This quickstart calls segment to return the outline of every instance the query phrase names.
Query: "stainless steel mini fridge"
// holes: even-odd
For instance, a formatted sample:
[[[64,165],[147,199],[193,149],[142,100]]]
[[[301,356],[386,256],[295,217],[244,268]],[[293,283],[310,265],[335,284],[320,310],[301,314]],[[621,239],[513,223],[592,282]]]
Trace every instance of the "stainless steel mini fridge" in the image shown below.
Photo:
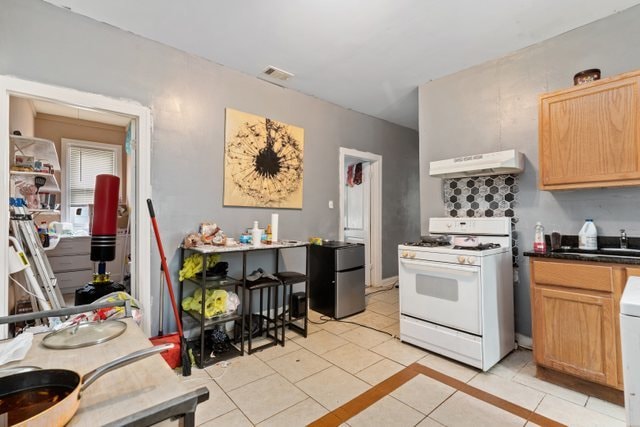
[[[310,308],[323,314],[338,319],[358,313],[365,310],[365,292],[364,245],[337,241],[326,241],[321,245],[311,245],[309,265],[310,281]]]

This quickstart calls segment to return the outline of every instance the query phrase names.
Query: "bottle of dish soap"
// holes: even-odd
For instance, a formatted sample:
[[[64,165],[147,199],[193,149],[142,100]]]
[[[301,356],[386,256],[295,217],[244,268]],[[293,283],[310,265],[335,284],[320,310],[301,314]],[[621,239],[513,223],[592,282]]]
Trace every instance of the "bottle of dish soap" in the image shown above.
[[[579,233],[579,249],[588,250],[598,250],[597,237],[597,230],[595,225],[592,219],[586,219],[584,224]]]
[[[541,222],[537,222],[535,228],[535,232],[533,250],[537,253],[542,253],[546,252],[546,243],[544,233],[544,228]]]

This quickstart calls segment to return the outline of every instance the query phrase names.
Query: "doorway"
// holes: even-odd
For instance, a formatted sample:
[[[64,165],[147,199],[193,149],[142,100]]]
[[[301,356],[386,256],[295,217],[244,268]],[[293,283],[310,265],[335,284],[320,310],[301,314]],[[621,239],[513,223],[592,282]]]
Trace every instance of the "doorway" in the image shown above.
[[[126,175],[132,177],[125,184],[127,197],[130,203],[131,262],[131,290],[134,297],[138,299],[143,307],[142,327],[146,334],[150,335],[151,321],[150,262],[150,221],[145,209],[146,199],[150,197],[150,143],[151,117],[149,109],[133,101],[114,99],[104,96],[0,75],[0,160],[1,170],[6,171],[10,170],[10,97],[38,100],[91,112],[114,114],[128,118],[131,122],[131,152],[126,167]],[[8,277],[8,246],[9,224],[6,217],[0,224],[0,277]],[[0,316],[7,315],[9,310],[9,288],[5,280],[0,288]],[[8,173],[1,173],[0,178],[0,199],[9,200],[10,177]],[[5,326],[0,329],[0,339],[7,338],[8,328]]]
[[[381,256],[382,176],[382,156],[375,154],[342,147],[339,151],[339,201],[340,211],[339,240],[355,243],[361,243],[365,245],[365,286],[382,286]]]

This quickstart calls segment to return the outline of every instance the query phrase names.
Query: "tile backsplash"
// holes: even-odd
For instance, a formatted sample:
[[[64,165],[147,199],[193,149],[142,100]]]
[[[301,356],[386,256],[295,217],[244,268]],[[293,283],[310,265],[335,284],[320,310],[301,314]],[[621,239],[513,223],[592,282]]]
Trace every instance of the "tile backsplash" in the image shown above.
[[[513,263],[517,268],[517,260],[518,250],[516,225],[518,221],[517,212],[519,187],[517,175],[494,175],[492,176],[456,178],[443,179],[443,190],[445,206],[445,215],[452,217],[510,217],[512,228],[512,245]]]

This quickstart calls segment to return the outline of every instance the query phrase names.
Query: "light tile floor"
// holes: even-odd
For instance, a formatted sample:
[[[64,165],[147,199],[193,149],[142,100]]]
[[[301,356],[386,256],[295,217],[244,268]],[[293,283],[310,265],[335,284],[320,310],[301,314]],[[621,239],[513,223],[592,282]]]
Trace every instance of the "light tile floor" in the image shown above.
[[[227,367],[212,366],[203,371],[194,367],[192,376],[181,380],[194,388],[208,386],[211,399],[198,407],[196,421],[198,425],[215,426],[303,426],[317,419],[413,363],[417,362],[526,408],[569,425],[592,426],[624,426],[624,409],[616,405],[539,380],[534,375],[535,371],[530,350],[516,350],[489,371],[485,373],[398,341],[398,289],[367,295],[367,310],[346,320],[368,325],[391,333],[394,337],[353,324],[332,322],[310,325],[310,334],[307,340],[289,331],[285,347],[272,347],[252,355],[231,360]],[[420,374],[348,421],[345,426],[437,426],[524,425],[525,420]],[[316,322],[322,322],[320,313],[311,312],[309,318]]]

